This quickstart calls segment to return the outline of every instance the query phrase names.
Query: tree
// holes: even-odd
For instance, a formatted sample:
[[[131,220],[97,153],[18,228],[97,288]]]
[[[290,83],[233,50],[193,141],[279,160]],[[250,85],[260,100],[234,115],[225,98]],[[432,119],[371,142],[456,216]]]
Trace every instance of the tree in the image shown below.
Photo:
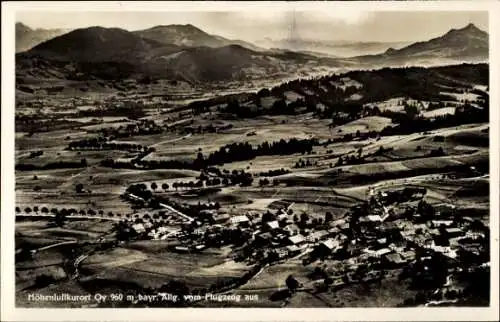
[[[326,212],[325,217],[325,223],[329,223],[332,219],[333,221],[333,216],[331,212]]]
[[[32,211],[33,210],[29,207],[26,207],[24,210],[26,214],[30,214]]]
[[[75,186],[76,193],[82,193],[83,191],[83,184],[79,183]]]
[[[67,211],[65,210],[66,211],[61,211],[56,214],[54,218],[54,220],[55,224],[59,227],[62,227],[66,221]]]
[[[285,282],[288,289],[292,293],[296,291],[296,290],[300,285],[298,281],[291,275],[289,275],[286,280]]]
[[[152,183],[151,184],[151,188],[154,192],[158,187],[158,185],[154,182]]]
[[[20,213],[21,211],[20,207],[15,207],[15,211],[16,213]]]
[[[163,183],[162,186],[161,186],[164,191],[168,190],[169,189],[169,185],[167,183]]]
[[[37,212],[38,214],[39,208],[38,206],[34,206],[33,209],[33,210],[36,214]]]

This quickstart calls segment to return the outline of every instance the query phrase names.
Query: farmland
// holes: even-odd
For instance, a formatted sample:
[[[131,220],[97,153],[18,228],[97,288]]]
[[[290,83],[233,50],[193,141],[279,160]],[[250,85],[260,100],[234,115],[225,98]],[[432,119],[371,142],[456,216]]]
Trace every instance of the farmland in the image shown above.
[[[386,307],[426,305],[432,294],[448,294],[453,286],[468,284],[460,269],[476,269],[489,260],[484,258],[489,218],[489,98],[487,77],[468,76],[486,74],[489,66],[468,64],[435,68],[414,68],[359,71],[282,82],[258,83],[258,90],[249,85],[228,96],[224,87],[215,95],[197,93],[191,86],[159,81],[149,87],[117,91],[89,82],[89,90],[76,95],[70,82],[62,85],[66,89],[53,95],[19,95],[16,110],[16,285],[18,305],[30,307],[43,304],[26,300],[28,292],[86,294],[90,292],[169,293],[180,295],[207,294],[258,295],[254,301],[208,301],[95,303],[89,300],[87,306],[133,306]],[[447,265],[447,275],[463,282],[451,285],[434,279],[427,290],[417,287],[420,259],[431,256],[438,271],[442,255]],[[434,241],[472,258],[468,265],[448,259],[449,252],[424,246]],[[461,288],[464,298],[478,298],[481,291],[469,286]],[[46,302],[42,305],[66,307],[76,303]],[[416,77],[425,78],[427,88],[410,81]],[[479,235],[471,247],[460,240]],[[170,90],[170,98],[157,98],[158,92]],[[436,220],[447,226],[432,226]]]

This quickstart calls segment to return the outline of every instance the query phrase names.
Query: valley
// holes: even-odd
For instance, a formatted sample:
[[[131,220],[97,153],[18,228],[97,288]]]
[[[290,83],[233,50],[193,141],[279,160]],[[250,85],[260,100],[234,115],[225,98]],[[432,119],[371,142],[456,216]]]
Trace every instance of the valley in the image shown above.
[[[489,183],[489,65],[484,56],[488,35],[471,24],[425,43],[409,45],[382,54],[346,58],[320,57],[310,53],[270,50],[244,42],[210,35],[195,27],[173,25],[132,32],[117,28],[94,27],[74,30],[16,54],[15,166],[16,220],[16,306],[25,307],[411,307],[447,303],[463,306],[489,306]],[[49,297],[53,294],[122,294],[106,301],[29,301],[32,292]],[[460,51],[472,38],[480,40],[474,51]],[[464,54],[441,55],[444,50]],[[83,49],[81,39],[89,41]]]

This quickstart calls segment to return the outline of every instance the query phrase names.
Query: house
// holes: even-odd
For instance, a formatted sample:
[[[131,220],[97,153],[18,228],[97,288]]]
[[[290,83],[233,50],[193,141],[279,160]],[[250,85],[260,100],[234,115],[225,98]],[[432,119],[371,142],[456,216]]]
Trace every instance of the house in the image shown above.
[[[320,243],[319,245],[314,248],[314,253],[319,256],[325,256],[335,252],[341,248],[341,245],[339,241],[335,239],[329,239],[325,241]]]
[[[447,227],[450,227],[453,223],[453,221],[451,220],[432,220],[431,222],[433,227],[441,227],[443,225]]]
[[[228,213],[215,213],[217,214],[213,215],[213,219],[215,224],[222,224],[228,221],[231,217]]]
[[[379,215],[368,215],[367,218],[369,221],[374,222],[381,222],[382,220],[381,216]]]
[[[269,244],[273,237],[270,232],[265,232],[267,233],[263,233],[256,236],[256,242],[261,245],[265,245]]]
[[[440,235],[439,229],[433,228],[435,229],[430,229],[428,232],[428,234],[432,236],[436,236]]]
[[[214,223],[217,215],[217,213],[215,210],[211,210],[205,209],[206,210],[201,210],[198,217],[200,221]]]
[[[269,228],[271,230],[275,230],[280,228],[279,223],[279,222],[275,220],[276,221],[271,221],[266,223],[267,228]]]
[[[370,253],[374,255],[376,257],[380,257],[384,255],[392,252],[392,250],[388,248],[384,248],[374,251],[370,251]]]
[[[346,223],[346,219],[340,219],[330,222],[330,226],[335,227],[339,227],[345,224]]]
[[[286,213],[282,213],[278,215],[277,220],[280,221],[288,218],[288,215]]]
[[[446,234],[450,237],[457,237],[463,235],[463,231],[459,228],[446,228],[445,230]]]
[[[378,245],[382,246],[387,245],[387,238],[379,238],[381,239],[377,239],[376,242]]]
[[[404,230],[400,231],[401,236],[406,239],[408,239],[412,237],[413,236],[415,236],[415,231],[413,230]]]
[[[399,229],[396,223],[394,222],[383,222],[379,228],[380,231],[384,232],[389,233],[389,232],[398,231]]]
[[[413,237],[413,242],[418,245],[422,247],[427,246],[425,245],[430,245],[432,242],[433,241],[424,236],[420,235]]]
[[[348,222],[346,222],[341,225],[339,227],[341,231],[344,230],[350,229],[349,228],[350,226]]]
[[[322,239],[326,236],[328,235],[328,231],[324,230],[318,230],[320,231],[316,231],[308,235],[306,238],[307,241],[313,243],[318,241]]]
[[[286,247],[289,253],[295,253],[301,250],[301,248],[296,245],[290,245]]]
[[[485,234],[483,232],[473,231],[471,230],[466,232],[465,237],[470,238],[475,240],[478,239],[485,238]]]
[[[411,250],[407,251],[400,253],[401,257],[406,261],[413,261],[415,259],[416,255],[415,251]]]
[[[288,253],[288,250],[285,248],[277,248],[279,249],[275,249],[275,251],[279,259],[283,259],[283,258],[287,257]]]
[[[290,235],[295,235],[299,232],[300,228],[295,224],[289,224],[291,225],[287,225],[284,229],[285,231],[289,232]]]
[[[132,225],[132,229],[137,233],[139,234],[144,233],[146,229],[145,228],[143,224],[139,223],[137,224]]]
[[[246,215],[238,215],[240,216],[235,216],[230,218],[230,220],[231,224],[239,226],[246,226],[248,225],[250,220],[249,219]]]
[[[383,261],[390,266],[397,266],[401,265],[405,263],[405,261],[399,253],[390,253],[383,256]]]
[[[162,227],[159,227],[157,232],[159,233],[157,234],[167,234],[169,232],[167,228],[163,226],[161,226]]]
[[[303,235],[299,234],[295,235],[290,237],[288,237],[288,241],[293,245],[300,245],[305,243],[306,241],[306,240]]]
[[[339,240],[331,238],[321,243],[320,245],[322,245],[325,247],[326,247],[332,251],[333,251],[337,250],[341,248],[341,243]]]

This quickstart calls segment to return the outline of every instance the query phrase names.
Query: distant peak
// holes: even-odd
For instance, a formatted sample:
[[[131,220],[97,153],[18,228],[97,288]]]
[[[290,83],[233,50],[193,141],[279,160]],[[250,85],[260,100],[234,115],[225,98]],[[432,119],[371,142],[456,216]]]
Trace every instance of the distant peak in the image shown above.
[[[24,30],[28,31],[32,30],[32,29],[23,23],[21,22],[17,22],[15,25],[16,29],[19,30]]]
[[[389,48],[385,51],[385,54],[391,54],[397,51],[395,50],[397,49],[395,49],[391,47]]]
[[[463,28],[464,29],[480,29],[476,27],[473,23],[468,23],[470,24],[466,24],[468,25]]]
[[[153,29],[163,29],[167,28],[178,29],[182,29],[197,30],[201,30],[195,26],[191,24],[171,24],[169,25],[160,25],[150,28]]]

